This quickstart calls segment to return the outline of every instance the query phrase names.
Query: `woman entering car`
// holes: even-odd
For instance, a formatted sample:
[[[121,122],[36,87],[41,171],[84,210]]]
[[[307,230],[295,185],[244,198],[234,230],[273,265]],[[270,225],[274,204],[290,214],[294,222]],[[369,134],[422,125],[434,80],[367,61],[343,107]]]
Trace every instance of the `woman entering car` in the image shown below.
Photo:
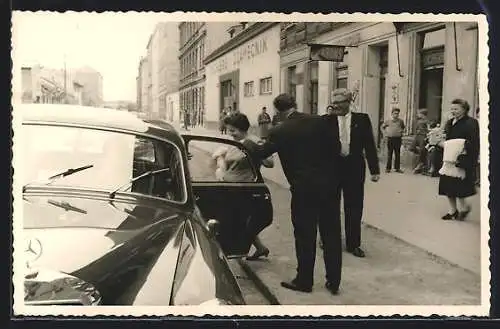
[[[245,154],[235,147],[225,147],[219,149],[214,152],[212,158],[217,162],[216,176],[220,181],[241,182],[246,182],[254,176],[250,163],[245,157]],[[227,129],[228,134],[235,140],[245,144],[246,148],[250,151],[251,160],[256,164],[258,171],[262,165],[267,168],[275,167],[272,157],[266,159],[262,161],[257,157],[252,156],[253,151],[258,144],[263,142],[259,137],[249,134],[248,131],[250,124],[246,115],[239,112],[224,118],[224,124]],[[256,260],[262,257],[267,257],[269,254],[269,250],[262,242],[258,236],[253,240],[253,245],[256,250],[253,254],[247,257],[247,260]]]

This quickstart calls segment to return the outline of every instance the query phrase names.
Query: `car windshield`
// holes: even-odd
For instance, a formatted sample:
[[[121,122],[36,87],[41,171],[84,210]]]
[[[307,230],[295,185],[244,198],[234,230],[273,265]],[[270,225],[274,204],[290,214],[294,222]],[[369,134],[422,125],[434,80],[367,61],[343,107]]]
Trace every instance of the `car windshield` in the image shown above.
[[[112,191],[125,184],[133,178],[144,174],[149,171],[159,170],[157,174],[146,176],[133,182],[128,191],[167,199],[178,202],[184,202],[186,197],[185,181],[182,166],[182,157],[178,148],[171,143],[126,133],[116,132],[87,128],[47,125],[24,124],[23,129],[23,184],[46,184],[49,177],[69,171],[70,175],[61,175],[51,181],[49,185]],[[77,170],[82,168],[86,170]]]

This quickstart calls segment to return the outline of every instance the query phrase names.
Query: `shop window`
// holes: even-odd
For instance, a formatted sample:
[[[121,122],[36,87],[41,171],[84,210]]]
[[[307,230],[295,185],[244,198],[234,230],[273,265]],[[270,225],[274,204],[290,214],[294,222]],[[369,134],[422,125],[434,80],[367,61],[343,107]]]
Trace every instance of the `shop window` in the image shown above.
[[[288,68],[287,73],[287,85],[288,83],[287,89],[288,93],[293,97],[296,98],[296,89],[297,81],[296,66],[292,66]]]
[[[244,83],[244,95],[245,97],[249,97],[254,96],[254,83],[253,81],[249,81]]]
[[[445,37],[445,28],[438,29],[440,30],[427,31],[420,34],[420,56],[421,60],[420,65],[420,79],[419,108],[426,108],[428,111],[428,119],[432,121],[440,122],[442,115],[443,76],[444,65]]]
[[[260,80],[260,94],[271,94],[272,92],[272,77],[268,77]]]
[[[310,104],[310,113],[313,114],[317,114],[318,112],[318,62],[311,62],[309,66],[310,80],[310,86],[309,84],[310,91],[310,95],[309,100]]]

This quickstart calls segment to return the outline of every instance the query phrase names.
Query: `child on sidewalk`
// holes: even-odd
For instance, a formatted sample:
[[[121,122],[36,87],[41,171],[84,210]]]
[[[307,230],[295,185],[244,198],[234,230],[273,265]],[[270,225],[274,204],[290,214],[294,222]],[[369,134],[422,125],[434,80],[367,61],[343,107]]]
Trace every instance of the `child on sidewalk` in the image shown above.
[[[400,154],[402,142],[402,137],[405,129],[405,125],[403,120],[399,118],[400,110],[399,108],[393,108],[391,114],[391,118],[383,123],[381,127],[385,137],[387,138],[387,152],[388,150],[387,158],[386,171],[388,174],[391,170],[392,164],[392,157],[394,153],[395,157],[394,162],[394,168],[397,172],[401,173],[402,171],[400,167]]]
[[[440,142],[444,141],[446,136],[443,129],[441,128],[440,124],[436,122],[432,122],[429,127],[429,131],[427,135],[427,143],[425,147],[428,155],[427,160],[428,174],[434,177],[437,176],[437,171],[439,167],[439,161],[441,151],[439,145]]]

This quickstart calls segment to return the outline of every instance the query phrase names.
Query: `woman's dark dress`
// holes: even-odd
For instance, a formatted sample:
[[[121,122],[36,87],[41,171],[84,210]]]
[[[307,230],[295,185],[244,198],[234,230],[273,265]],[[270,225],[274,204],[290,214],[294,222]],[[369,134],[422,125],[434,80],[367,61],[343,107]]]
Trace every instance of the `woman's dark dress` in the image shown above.
[[[476,194],[476,190],[475,186],[476,176],[475,166],[476,166],[479,153],[479,128],[477,120],[468,116],[464,116],[453,125],[451,120],[448,121],[445,126],[446,140],[462,138],[466,140],[465,149],[467,154],[459,158],[461,168],[465,169],[466,175],[465,179],[461,179],[441,175],[439,183],[439,195],[443,195],[451,197],[465,198]]]

